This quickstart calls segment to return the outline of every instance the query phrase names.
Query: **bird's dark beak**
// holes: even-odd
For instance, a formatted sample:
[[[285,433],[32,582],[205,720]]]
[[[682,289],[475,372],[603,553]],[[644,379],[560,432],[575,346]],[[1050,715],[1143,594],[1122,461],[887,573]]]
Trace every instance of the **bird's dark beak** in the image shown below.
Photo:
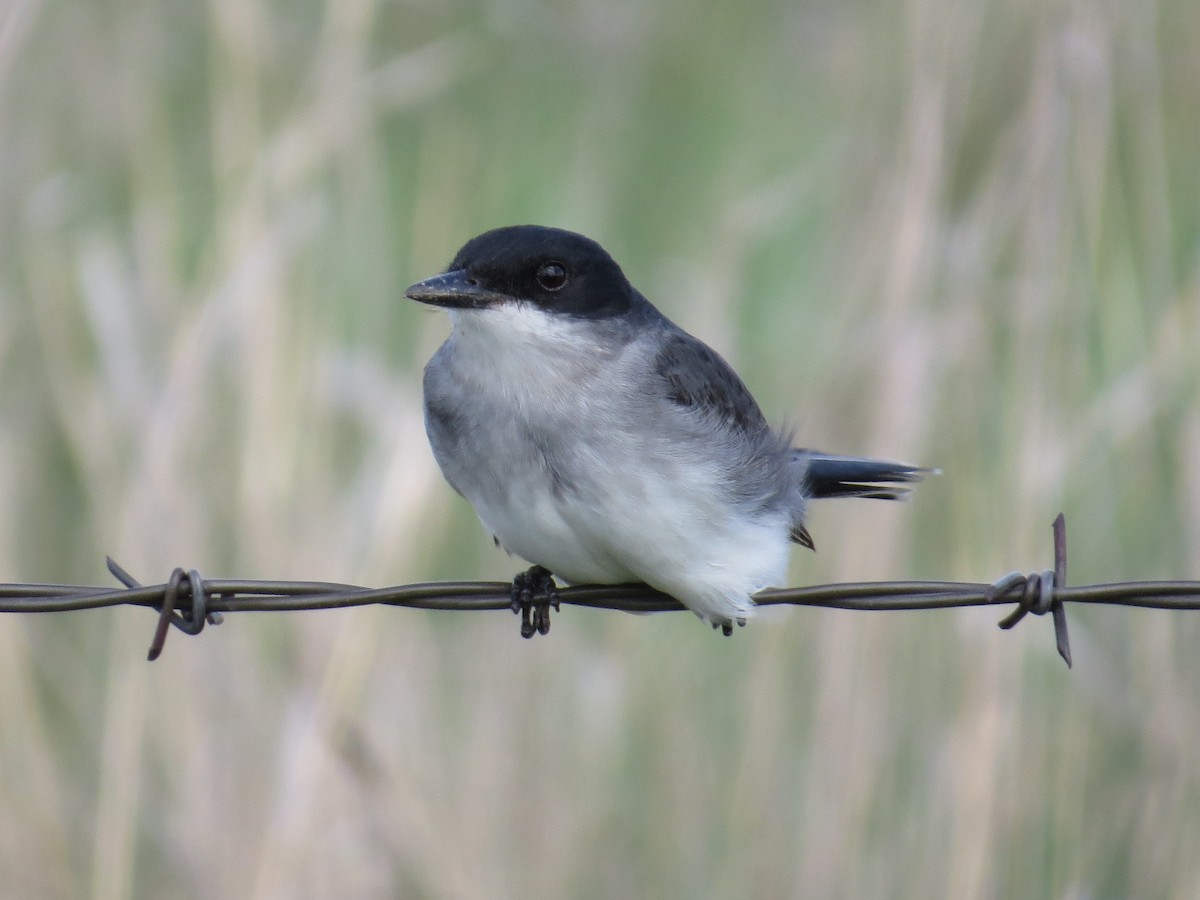
[[[458,308],[479,309],[491,307],[512,299],[508,295],[488,289],[482,285],[465,270],[453,270],[417,283],[409,287],[405,292],[406,297],[420,302],[447,308]]]

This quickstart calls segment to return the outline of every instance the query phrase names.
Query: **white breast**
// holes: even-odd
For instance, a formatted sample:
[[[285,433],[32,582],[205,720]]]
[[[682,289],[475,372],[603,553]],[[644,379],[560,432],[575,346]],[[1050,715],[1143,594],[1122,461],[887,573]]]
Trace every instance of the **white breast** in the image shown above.
[[[453,378],[463,383],[464,401],[478,404],[489,434],[468,434],[438,455],[448,476],[472,503],[484,524],[509,551],[547,568],[566,581],[578,583],[646,582],[676,597],[703,616],[720,622],[753,613],[752,593],[785,580],[789,548],[783,512],[752,517],[733,508],[723,485],[719,461],[705,456],[712,448],[694,443],[680,448],[655,442],[646,417],[671,412],[661,397],[638,393],[635,385],[646,382],[645,352],[603,353],[588,336],[589,323],[547,314],[530,305],[517,304],[489,310],[453,310]],[[527,425],[549,423],[566,444],[557,447],[577,476],[568,491],[555,486],[536,448],[523,444]],[[451,451],[459,464],[468,454],[475,463],[451,469],[442,457]],[[605,390],[585,389],[600,378]],[[608,389],[616,385],[634,386],[631,390]]]

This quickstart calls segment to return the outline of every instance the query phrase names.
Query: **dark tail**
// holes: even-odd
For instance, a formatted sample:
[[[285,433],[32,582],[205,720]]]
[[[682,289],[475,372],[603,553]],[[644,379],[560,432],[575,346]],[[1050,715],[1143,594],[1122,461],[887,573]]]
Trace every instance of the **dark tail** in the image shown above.
[[[793,456],[797,463],[805,464],[805,492],[812,498],[854,497],[895,500],[904,498],[912,491],[908,485],[921,481],[927,474],[936,474],[939,470],[918,467],[891,461],[866,458],[829,455],[810,450],[796,449]]]

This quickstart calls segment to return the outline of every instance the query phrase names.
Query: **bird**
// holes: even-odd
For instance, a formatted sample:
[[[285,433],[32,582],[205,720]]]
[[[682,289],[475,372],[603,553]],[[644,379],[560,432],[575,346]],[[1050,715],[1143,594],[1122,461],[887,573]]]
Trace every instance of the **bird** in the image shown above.
[[[423,401],[426,432],[437,463],[450,486],[468,501],[497,545],[533,565],[512,581],[513,612],[523,612],[522,636],[548,632],[550,606],[558,607],[555,577],[568,584],[646,584],[676,599],[727,636],[755,613],[754,594],[786,580],[791,543],[816,549],[804,520],[808,500],[833,497],[902,499],[931,469],[881,459],[834,455],[793,446],[790,432],[772,427],[744,382],[716,351],[669,320],[636,289],[599,242],[570,231],[532,224],[492,229],[466,242],[443,272],[407,288],[405,297],[446,311],[452,331],[423,369]]]

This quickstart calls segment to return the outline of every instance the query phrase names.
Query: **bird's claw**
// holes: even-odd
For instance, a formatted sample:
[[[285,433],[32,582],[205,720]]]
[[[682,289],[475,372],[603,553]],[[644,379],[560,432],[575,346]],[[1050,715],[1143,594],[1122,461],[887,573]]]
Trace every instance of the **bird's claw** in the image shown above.
[[[715,620],[711,623],[714,630],[720,628],[724,636],[728,637],[732,635],[733,631],[733,621],[727,620]],[[746,618],[739,617],[735,620],[739,628],[746,626]]]
[[[559,611],[560,605],[556,586],[550,571],[540,566],[535,565],[525,572],[520,573],[513,579],[511,608],[515,614],[519,613],[522,617],[521,632],[522,638],[531,639],[535,633],[546,635],[550,628],[550,608]]]

